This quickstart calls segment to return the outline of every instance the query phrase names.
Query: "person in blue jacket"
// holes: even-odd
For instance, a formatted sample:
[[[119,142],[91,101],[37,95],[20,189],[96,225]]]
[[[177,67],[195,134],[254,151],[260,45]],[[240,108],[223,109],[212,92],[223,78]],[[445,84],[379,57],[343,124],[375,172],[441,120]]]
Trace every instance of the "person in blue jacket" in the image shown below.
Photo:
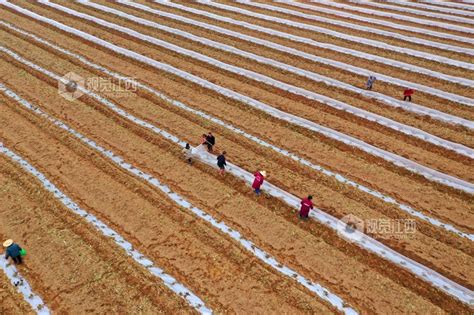
[[[8,239],[3,243],[3,247],[7,248],[6,249],[5,259],[7,259],[11,257],[15,264],[20,264],[22,263],[21,252],[22,248],[17,244],[12,241],[14,240]]]

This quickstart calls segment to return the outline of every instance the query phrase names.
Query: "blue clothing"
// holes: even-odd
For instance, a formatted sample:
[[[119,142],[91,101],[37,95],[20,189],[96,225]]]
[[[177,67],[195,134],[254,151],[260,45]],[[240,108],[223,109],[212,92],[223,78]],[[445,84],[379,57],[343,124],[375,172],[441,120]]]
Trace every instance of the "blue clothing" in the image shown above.
[[[9,246],[6,250],[6,254],[5,259],[7,259],[10,257],[14,258],[20,256],[21,247],[18,244],[14,243],[13,244]]]

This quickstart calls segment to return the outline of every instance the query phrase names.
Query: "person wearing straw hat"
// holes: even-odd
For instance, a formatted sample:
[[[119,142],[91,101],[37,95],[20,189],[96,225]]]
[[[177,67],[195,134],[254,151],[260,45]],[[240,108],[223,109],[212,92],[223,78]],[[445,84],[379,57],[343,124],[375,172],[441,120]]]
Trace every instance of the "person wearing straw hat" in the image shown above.
[[[7,259],[11,257],[15,264],[21,264],[22,262],[21,254],[22,248],[17,244],[12,241],[14,240],[8,239],[3,243],[3,247],[6,248],[6,252],[5,259]]]
[[[260,194],[260,188],[264,181],[264,179],[266,176],[266,172],[264,171],[259,171],[254,174],[254,180],[252,186],[257,196]]]

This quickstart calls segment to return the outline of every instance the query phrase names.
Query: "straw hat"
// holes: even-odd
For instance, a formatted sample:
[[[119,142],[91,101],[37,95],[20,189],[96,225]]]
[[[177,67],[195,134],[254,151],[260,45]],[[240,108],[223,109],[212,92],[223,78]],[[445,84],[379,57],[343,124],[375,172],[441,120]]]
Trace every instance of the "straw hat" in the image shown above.
[[[264,177],[268,176],[267,175],[265,171],[260,171],[260,172],[263,176]]]
[[[3,244],[3,247],[8,247],[12,245],[13,244],[13,240],[11,239],[6,240]]]

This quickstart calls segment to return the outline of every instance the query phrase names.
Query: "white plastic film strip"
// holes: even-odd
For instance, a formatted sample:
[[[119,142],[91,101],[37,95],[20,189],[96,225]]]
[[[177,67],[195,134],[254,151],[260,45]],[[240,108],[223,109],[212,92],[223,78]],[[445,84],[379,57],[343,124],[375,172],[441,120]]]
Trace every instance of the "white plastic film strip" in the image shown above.
[[[80,133],[31,104],[0,83],[0,91],[26,108],[30,110],[64,130],[84,143],[121,168],[142,179],[161,191],[171,200],[184,209],[191,212],[234,240],[256,257],[280,273],[294,280],[341,312],[349,315],[358,314],[355,310],[347,305],[342,299],[319,284],[309,280],[292,269],[280,263],[272,256],[258,247],[238,232],[227,226],[224,222],[220,222],[204,211],[194,206],[183,197],[153,176],[142,171],[126,161],[121,157],[106,149]],[[188,301],[197,310],[204,314],[212,313],[199,298],[172,277],[153,265],[152,261],[133,249],[133,246],[95,217],[81,209],[43,176],[47,188],[51,191],[73,211],[84,217],[105,235],[111,237],[138,262],[143,265],[155,275],[161,278],[168,287]],[[167,139],[176,142],[181,142],[178,138],[154,126],[154,130]],[[80,87],[82,91],[90,96],[96,95]],[[140,125],[147,125],[146,121],[141,123]],[[43,175],[37,171],[39,176]]]
[[[468,11],[455,9],[451,8],[441,7],[431,5],[420,3],[404,1],[398,1],[388,0],[385,2],[396,4],[398,5],[411,7],[419,9],[424,12],[430,12],[425,10],[427,10],[436,11],[444,14],[451,15],[463,15],[469,17],[474,17],[474,12],[470,12]],[[431,3],[431,1],[425,1],[418,1],[420,2]],[[435,2],[438,3],[445,3],[443,2]]]
[[[342,175],[328,170],[284,149],[269,143],[213,116],[190,107],[180,102],[170,98],[147,85],[115,72],[94,63],[79,55],[73,53],[25,31],[4,22],[0,21],[0,24],[29,38],[60,52],[69,57],[77,60],[89,67],[124,82],[128,82],[139,88],[144,90],[167,102],[171,105],[196,115],[228,129],[264,147],[269,148],[278,153],[294,160],[301,164],[343,183],[355,188],[387,203],[396,205],[399,209],[431,224],[436,227],[444,229],[460,236],[474,241],[474,234],[470,234],[462,232],[453,226],[442,222],[437,219],[428,216],[418,211],[407,205],[400,202],[389,196],[365,186],[350,180]],[[10,51],[9,55],[26,65],[44,74],[49,76],[50,72]]]
[[[31,307],[34,312],[39,315],[47,315],[51,314],[51,313],[47,305],[43,302],[42,298],[38,294],[34,293],[30,285],[26,279],[20,274],[15,265],[10,263],[2,257],[0,257],[0,267],[4,272],[7,277],[18,292],[22,295],[24,299]],[[4,147],[0,141],[0,153],[5,154],[11,153],[11,151]]]
[[[409,102],[405,102],[373,91],[368,91],[340,81],[312,72],[295,67],[267,58],[234,48],[227,47],[219,43],[212,44],[214,47],[232,52],[257,61],[261,63],[269,65],[303,76],[312,80],[362,95],[365,97],[375,99],[389,106],[397,108],[401,108],[407,111],[432,118],[446,123],[460,125],[470,129],[474,129],[474,122],[469,120],[465,119]],[[292,48],[232,31],[212,25],[190,19],[185,17],[154,9],[138,3],[128,1],[118,0],[118,2],[140,10],[195,26],[247,41],[286,53],[292,54],[313,61],[318,62],[322,61],[317,57]],[[380,78],[378,73],[371,73],[361,68],[355,68],[354,73],[360,74],[367,72],[366,75],[376,75],[379,80]],[[171,30],[174,34],[186,36],[186,33],[176,30]],[[340,68],[346,70],[351,66],[346,64],[341,64]],[[340,66],[332,64],[330,60],[327,64],[324,60],[322,63],[334,66]],[[464,104],[474,106],[474,99],[469,103]],[[89,2],[87,5],[95,6],[97,5]],[[404,82],[408,87],[411,82]],[[205,41],[198,38],[197,40],[204,43]]]
[[[93,43],[111,50],[115,53],[131,58],[160,70],[176,75],[184,79],[197,84],[203,87],[217,92],[225,96],[257,109],[261,110],[272,116],[315,132],[348,145],[356,147],[370,154],[381,158],[395,165],[421,175],[428,179],[469,193],[474,195],[474,184],[465,181],[429,168],[387,151],[375,147],[362,141],[346,135],[326,127],[321,126],[306,119],[281,111],[256,100],[207,81],[186,72],[162,63],[132,51],[116,45],[89,34],[40,15],[8,2],[4,0],[0,0],[0,4],[8,7],[20,13],[58,28],[66,32],[77,36]]]
[[[315,93],[271,78],[267,76],[222,62],[218,60],[190,50],[184,49],[179,46],[170,43],[135,31],[131,29],[122,27],[116,24],[105,21],[83,13],[65,8],[59,8],[55,7],[73,15],[119,31],[148,42],[210,64],[231,72],[281,89],[293,94],[299,95],[336,109],[341,110],[366,120],[419,139],[465,156],[474,159],[474,150],[466,146],[446,140],[428,133],[421,130],[395,121],[380,115],[369,112],[320,94]],[[148,26],[181,36],[206,45],[272,65],[281,69],[301,75],[303,75],[314,80],[316,76],[312,73],[265,58],[245,52],[231,46],[226,45],[158,24],[105,6],[94,4],[87,0],[77,0],[79,2],[105,12],[111,13],[140,24]],[[318,82],[325,79],[318,78]]]
[[[51,192],[61,203],[74,213],[83,218],[92,225],[105,236],[109,237],[135,261],[147,269],[152,274],[162,280],[164,285],[172,291],[187,301],[189,305],[202,314],[212,314],[211,310],[205,306],[204,302],[192,292],[170,275],[166,273],[158,267],[148,258],[135,249],[132,244],[127,241],[119,234],[108,226],[102,221],[96,217],[80,207],[60,190],[41,173],[24,159],[10,150],[0,143],[0,148],[1,152],[23,167],[29,173],[37,178],[47,191]],[[2,84],[0,82],[0,91],[35,113],[47,119],[63,129],[70,132],[75,132],[73,130],[50,117],[35,106],[33,106]],[[75,136],[80,138],[83,141],[90,141],[83,136],[76,132]]]
[[[457,25],[415,17],[399,14],[391,12],[381,11],[358,6],[354,5],[331,2],[323,0],[310,0],[313,2],[335,7],[346,10],[358,12],[374,16],[386,17],[395,20],[409,22],[424,26],[433,26],[440,29],[451,31],[456,31],[468,34],[474,34],[474,29]]]
[[[264,14],[257,13],[234,6],[226,5],[214,2],[210,2],[202,0],[197,0],[198,2],[219,8],[260,19],[297,28],[315,32],[331,36],[352,42],[362,44],[373,47],[406,55],[436,62],[447,65],[469,70],[474,70],[474,64],[424,52],[416,50],[388,44],[378,41],[334,31],[325,28],[281,18]],[[254,7],[272,11],[289,14],[303,18],[303,14],[293,13],[294,11],[289,10],[265,4],[240,0],[235,1]]]
[[[474,296],[474,293],[468,289],[448,279],[436,272],[402,255],[388,247],[364,234],[357,231],[357,233],[348,233],[347,225],[343,222],[319,209],[315,209],[311,216],[321,223],[335,230],[344,238],[352,242],[356,242],[359,246],[376,254],[400,266],[409,270],[419,277],[436,286],[466,303],[470,303],[470,299]],[[123,117],[139,125],[148,129],[170,141],[180,145],[184,148],[185,142],[173,135],[132,115],[129,114],[119,108],[108,100],[79,86],[79,88],[84,93],[97,100]],[[264,185],[266,191],[274,197],[281,199],[289,205],[297,209],[299,208],[299,198],[267,182]],[[228,172],[250,184],[253,180],[253,175],[241,168],[231,163],[228,163]],[[106,151],[120,163],[125,163],[126,167],[131,167],[133,173],[148,181],[152,178],[151,175],[144,173],[123,161],[123,159],[114,155],[110,151]],[[216,167],[215,156],[205,152],[193,155],[210,166]],[[63,79],[55,75],[58,80]],[[58,121],[58,124],[63,125],[63,123]],[[94,143],[95,147],[99,146]]]
[[[436,7],[440,8],[446,7],[453,8],[460,10],[463,10],[474,11],[474,7],[473,6],[465,5],[461,3],[450,2],[446,1],[442,1],[424,0],[420,0],[417,2],[425,3],[429,4],[433,6],[438,6]]]
[[[286,3],[304,9],[310,10],[316,12],[326,13],[340,17],[381,26],[388,27],[398,30],[425,35],[429,35],[434,37],[471,44],[474,44],[474,39],[468,37],[430,30],[425,28],[420,28],[412,26],[395,23],[389,21],[371,18],[339,10],[324,8],[326,7],[317,6],[309,4],[297,2],[290,2],[279,0],[276,2]],[[312,0],[311,2],[340,8],[345,8],[350,9],[352,6],[320,0],[318,1]],[[423,39],[419,38],[414,35],[408,35],[416,44],[419,39],[422,44]],[[463,49],[459,50],[456,50],[461,47],[453,45],[453,48],[447,47],[447,50],[451,50],[462,53]],[[430,40],[427,46],[437,45],[441,43]],[[473,49],[467,49],[471,52],[467,54],[472,54]],[[399,38],[403,40],[403,36]],[[383,33],[379,34],[383,36]]]
[[[371,62],[377,62],[389,66],[424,75],[452,83],[458,84],[472,88],[474,85],[474,80],[470,80],[465,78],[452,76],[413,65],[347,48],[325,43],[263,27],[257,25],[215,14],[176,3],[159,0],[154,0],[158,4],[188,12],[211,19],[265,34],[312,46],[316,49],[325,49],[355,57],[365,59]],[[401,87],[411,87],[426,93],[446,100],[450,100],[465,105],[474,106],[474,101],[470,98],[439,90],[434,88],[371,71],[345,63],[302,52],[296,49],[288,47],[288,51],[309,60],[327,65],[351,72],[358,75],[375,75],[378,80],[397,85]],[[274,45],[279,45],[270,41]],[[277,46],[271,46],[276,49]]]
[[[375,7],[378,9],[398,11],[404,13],[409,13],[430,18],[434,18],[446,21],[453,22],[457,22],[467,24],[474,24],[474,20],[472,19],[445,14],[430,12],[426,10],[417,10],[404,7],[400,7],[392,4],[380,3],[371,1],[359,0],[347,0],[350,2],[355,4],[364,5]]]
[[[394,32],[379,29],[374,27],[364,26],[357,24],[346,22],[340,20],[327,18],[310,14],[301,13],[300,11],[293,10],[285,11],[287,13],[308,19],[332,25],[344,27],[355,30],[382,36],[396,39],[428,47],[474,56],[474,49],[459,46],[451,44],[447,44],[418,37],[410,35],[404,35]],[[305,9],[336,15],[342,17],[371,23],[375,25],[381,25],[395,27],[404,30],[409,30],[408,27],[399,26],[376,20],[347,13],[342,13],[338,11],[324,8],[317,8],[314,6],[296,2],[291,2],[280,0],[275,1],[281,3],[286,3],[296,8]],[[449,39],[456,40],[463,42],[474,43],[473,40],[465,37],[441,33],[436,35]],[[415,31],[419,33],[429,33],[429,31],[412,28],[411,31]],[[272,8],[278,8],[280,7],[272,6]]]

